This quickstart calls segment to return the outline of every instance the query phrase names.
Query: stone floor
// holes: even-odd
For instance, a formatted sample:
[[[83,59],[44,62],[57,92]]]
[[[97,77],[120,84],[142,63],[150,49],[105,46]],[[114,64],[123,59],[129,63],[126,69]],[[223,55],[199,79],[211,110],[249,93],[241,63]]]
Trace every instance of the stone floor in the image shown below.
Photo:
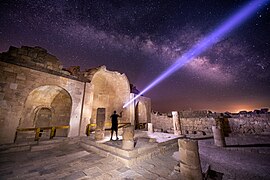
[[[173,170],[177,162],[172,156],[173,151],[167,152],[156,157],[145,161],[131,168],[125,167],[123,163],[121,163],[110,157],[103,157],[95,153],[86,151],[76,144],[66,144],[47,150],[40,150],[32,152],[19,152],[0,154],[0,179],[71,179],[69,180],[78,179],[144,179],[179,179],[179,173]]]
[[[239,136],[227,137],[226,140],[227,147],[222,148],[214,146],[213,139],[209,139],[201,141],[199,141],[200,155],[201,160],[203,164],[208,163],[213,170],[223,173],[223,179],[232,179],[259,180],[270,179],[270,136],[255,136],[247,135],[245,136]]]
[[[127,167],[122,163],[110,157],[105,157],[90,151],[86,151],[76,143],[70,143],[66,141],[59,146],[56,146],[50,149],[43,149],[38,146],[30,151],[7,153],[0,153],[0,179],[89,179],[176,179],[180,179],[180,175],[174,168],[178,161],[172,156],[177,149],[173,149],[131,167]],[[224,148],[215,147],[213,144],[213,139],[199,140],[200,155],[203,169],[208,163],[213,170],[224,179],[270,179],[270,137],[251,137],[231,137],[226,139],[228,147]],[[212,179],[220,179],[214,178],[215,174],[212,174]]]

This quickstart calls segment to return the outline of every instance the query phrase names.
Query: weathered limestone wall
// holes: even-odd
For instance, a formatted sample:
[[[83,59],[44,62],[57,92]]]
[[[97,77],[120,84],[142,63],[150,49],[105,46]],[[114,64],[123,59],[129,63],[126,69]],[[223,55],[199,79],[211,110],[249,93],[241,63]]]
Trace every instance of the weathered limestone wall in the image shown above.
[[[270,114],[265,114],[251,115],[247,117],[239,117],[225,118],[225,130],[230,133],[253,134],[270,133]],[[183,134],[200,133],[204,132],[205,134],[212,133],[212,126],[216,126],[214,115],[209,115],[209,114],[198,111],[194,114],[186,112],[186,114],[179,112],[180,116],[180,121]],[[166,114],[151,113],[151,122],[153,123],[154,129],[161,130],[169,132],[173,129],[173,120],[171,116]],[[182,117],[184,116],[192,116],[190,117]],[[204,117],[198,117],[202,115]]]
[[[213,117],[204,117],[202,118],[180,118],[181,128],[182,126],[182,132],[186,134],[198,133],[199,132],[212,133],[212,129],[211,128],[214,124],[215,126],[215,121]]]
[[[173,121],[172,116],[168,116],[168,114],[161,114],[152,112],[151,115],[151,122],[153,125],[155,131],[162,131],[173,132]]]
[[[44,107],[49,109],[53,112],[61,112],[62,110],[65,112],[54,114],[52,121],[57,121],[56,118],[60,120],[59,125],[64,121],[64,122],[68,121],[70,126],[68,136],[79,136],[80,118],[83,98],[84,82],[78,81],[75,77],[69,78],[57,75],[62,73],[61,67],[56,60],[45,52],[41,51],[44,55],[44,59],[48,60],[46,67],[40,64],[36,66],[37,62],[27,62],[33,60],[30,56],[33,56],[43,62],[38,53],[32,49],[24,48],[20,49],[11,49],[9,53],[13,53],[13,55],[1,54],[0,59],[0,121],[0,144],[8,143],[12,143],[15,136],[16,128],[21,127],[35,127],[35,114],[37,109]],[[33,93],[33,99],[32,107],[27,107],[26,103],[28,98]],[[72,106],[58,105],[62,103],[70,102]],[[90,116],[90,112],[87,112],[83,117]],[[21,66],[20,62],[25,62],[24,68]],[[85,107],[92,105],[87,101]],[[91,94],[88,92],[87,96],[91,97]],[[67,93],[58,93],[62,91]]]
[[[268,113],[269,114],[252,115],[254,116],[245,117],[229,118],[228,120],[230,129],[233,133],[252,134],[259,134],[267,132],[270,133],[270,114]]]
[[[105,112],[106,122],[111,122],[110,117],[115,109],[118,114],[123,111],[122,115],[121,122],[130,122],[130,115],[128,110],[123,109],[123,105],[129,100],[130,92],[130,87],[129,82],[125,74],[121,74],[117,72],[108,71],[105,66],[102,66],[93,70],[94,74],[90,72],[87,76],[93,86],[93,101],[91,123],[96,123],[96,114],[98,108],[105,108]]]
[[[41,71],[49,73],[66,77],[76,79],[80,79],[80,77],[74,76],[68,71],[63,69],[63,66],[59,60],[54,56],[48,53],[47,50],[40,47],[31,47],[23,46],[20,48],[18,48],[11,46],[7,52],[0,53],[0,59],[1,61],[13,64],[19,65],[23,67],[27,67]]]

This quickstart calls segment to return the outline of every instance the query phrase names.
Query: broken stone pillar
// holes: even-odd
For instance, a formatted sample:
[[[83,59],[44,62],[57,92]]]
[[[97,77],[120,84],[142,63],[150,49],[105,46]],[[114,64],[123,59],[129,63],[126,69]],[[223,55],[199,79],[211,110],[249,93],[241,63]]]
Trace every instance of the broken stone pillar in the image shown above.
[[[212,126],[212,129],[214,138],[214,142],[216,146],[220,147],[224,147],[226,146],[225,139],[224,135],[221,128],[217,126]]]
[[[176,111],[172,111],[173,120],[174,134],[175,135],[181,135],[182,134],[181,130],[181,126],[178,112]]]
[[[198,141],[194,140],[186,139],[179,139],[178,141],[180,160],[180,167],[181,179],[200,180],[203,178],[202,173],[200,161],[198,145]]]
[[[153,128],[153,124],[152,123],[148,123],[148,132],[153,133],[154,132]]]
[[[98,108],[97,111],[96,127],[95,132],[95,140],[102,140],[104,139],[105,129],[105,108]]]
[[[125,127],[123,129],[123,134],[122,138],[123,136],[122,143],[122,149],[129,150],[135,149],[134,148],[134,127],[132,124],[131,126]]]

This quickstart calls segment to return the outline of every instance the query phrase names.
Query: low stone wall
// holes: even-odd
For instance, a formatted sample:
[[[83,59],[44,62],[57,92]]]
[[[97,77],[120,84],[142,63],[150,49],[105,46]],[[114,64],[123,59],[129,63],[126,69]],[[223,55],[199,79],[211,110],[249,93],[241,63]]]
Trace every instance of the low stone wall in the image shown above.
[[[182,129],[182,133],[187,134],[191,134],[204,133],[208,134],[212,133],[212,129],[211,128],[214,124],[215,126],[215,119],[212,117],[205,117],[201,118],[180,118],[181,127]]]
[[[256,115],[248,117],[229,118],[228,120],[229,124],[229,127],[232,133],[251,134],[257,134],[270,133],[270,114],[262,114],[260,115]]]
[[[223,126],[226,134],[230,133],[251,134],[259,134],[270,133],[270,113],[266,114],[257,114],[246,116],[236,116],[229,118],[224,118]],[[207,134],[212,133],[211,127],[216,124],[214,115],[204,114],[200,114],[204,117],[198,117],[198,112],[196,116],[193,115],[190,117],[183,116],[183,113],[179,112],[181,125],[182,133],[187,134],[203,133]],[[162,130],[165,132],[173,132],[173,120],[171,116],[167,114],[153,113],[151,115],[151,121],[155,130],[159,131]]]
[[[151,122],[153,125],[154,130],[157,131],[162,131],[173,132],[173,121],[172,116],[168,115],[169,114],[165,114],[153,113],[152,111],[151,116]]]

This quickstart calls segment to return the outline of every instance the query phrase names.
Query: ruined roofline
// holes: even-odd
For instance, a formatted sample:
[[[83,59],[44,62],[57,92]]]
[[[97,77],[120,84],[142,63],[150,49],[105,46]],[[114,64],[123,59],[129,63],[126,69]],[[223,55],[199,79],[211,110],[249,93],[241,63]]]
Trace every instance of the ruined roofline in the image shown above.
[[[107,69],[105,65],[81,71],[79,66],[72,66],[67,68],[63,68],[61,61],[51,54],[47,52],[47,50],[41,47],[37,46],[33,47],[25,46],[21,46],[21,48],[13,47],[15,46],[10,46],[9,51],[0,53],[0,61],[11,64],[47,73],[67,78],[83,82],[91,82],[94,75],[98,72],[103,71],[110,74],[120,76],[124,78],[128,83],[130,89],[130,93],[137,93],[131,90],[129,81],[125,73],[121,73],[117,71],[112,71]]]
[[[114,71],[108,70],[106,66],[104,65],[102,65],[94,68],[90,68],[82,72],[82,73],[86,74],[83,76],[90,78],[91,80],[95,73],[97,73],[99,71],[103,70],[104,71],[111,74],[117,74],[115,75],[125,76],[127,78],[126,74],[125,73],[121,73],[117,71]]]
[[[71,74],[71,73],[64,69],[60,61],[54,56],[48,53],[47,50],[37,46],[35,47],[22,46],[21,48],[10,46],[9,51],[0,53],[0,61],[7,63],[12,64],[31,69],[63,77],[83,82],[88,82],[90,81],[85,78],[72,75]]]

